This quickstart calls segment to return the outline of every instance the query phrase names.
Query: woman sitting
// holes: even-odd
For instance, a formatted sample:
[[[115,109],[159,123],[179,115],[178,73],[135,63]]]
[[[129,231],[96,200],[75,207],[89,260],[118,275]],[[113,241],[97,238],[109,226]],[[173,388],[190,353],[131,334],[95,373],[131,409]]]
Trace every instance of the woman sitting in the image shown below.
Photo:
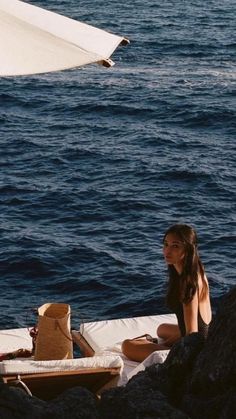
[[[196,233],[192,227],[184,224],[176,224],[168,229],[164,236],[163,245],[163,251],[165,260],[168,266],[169,278],[167,297],[166,298],[168,307],[177,315],[178,325],[170,324],[161,324],[157,329],[157,336],[162,339],[162,343],[158,343],[157,339],[150,340],[146,339],[128,339],[123,342],[122,347],[123,353],[130,359],[139,362],[141,362],[154,351],[159,350],[168,349],[182,337],[190,334],[194,332],[198,332],[205,338],[207,337],[208,329],[211,318],[211,308],[208,281],[202,263],[198,254]]]

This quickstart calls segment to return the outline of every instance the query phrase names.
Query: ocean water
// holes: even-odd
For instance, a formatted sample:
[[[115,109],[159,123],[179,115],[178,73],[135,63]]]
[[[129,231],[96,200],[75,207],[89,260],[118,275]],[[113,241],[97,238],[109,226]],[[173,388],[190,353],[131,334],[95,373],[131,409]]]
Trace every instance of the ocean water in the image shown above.
[[[235,265],[236,253],[235,238],[236,222],[235,218],[236,62],[235,1],[172,0],[127,0],[123,3],[110,0],[55,0],[47,1],[31,0],[31,3],[126,37],[130,40],[130,45],[118,48],[112,58],[117,64],[109,70],[93,64],[79,69],[41,75],[0,79],[0,281],[1,328],[23,327],[34,321],[31,309],[49,301],[70,303],[72,310],[72,324],[77,328],[80,321],[163,313],[167,311],[164,300],[167,276],[162,254],[162,236],[170,225],[179,222],[192,224],[198,232],[200,254],[209,279],[213,308],[216,309],[221,297],[235,285]]]

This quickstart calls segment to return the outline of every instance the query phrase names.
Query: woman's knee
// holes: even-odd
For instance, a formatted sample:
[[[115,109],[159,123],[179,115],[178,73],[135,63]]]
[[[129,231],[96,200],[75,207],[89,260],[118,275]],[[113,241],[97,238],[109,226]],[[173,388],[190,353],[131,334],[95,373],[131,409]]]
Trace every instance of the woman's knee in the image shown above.
[[[164,323],[162,324],[160,324],[157,329],[157,336],[161,337],[159,338],[163,338],[167,335],[166,334],[168,328],[168,324]]]
[[[129,348],[130,344],[130,340],[128,339],[127,339],[123,341],[122,344],[121,348],[123,353],[126,354],[127,348]]]
[[[122,346],[121,348],[124,355],[128,358],[134,360],[135,357],[136,359],[136,346],[132,340],[128,339],[127,339],[122,342]]]
[[[164,324],[160,324],[157,329],[157,335],[162,339],[166,340],[173,337],[177,339],[181,336],[180,331],[178,325],[173,324],[163,323]]]
[[[131,360],[138,362],[141,362],[154,351],[159,349],[158,345],[147,341],[143,339],[137,340],[128,339],[123,341],[122,346],[122,351],[125,356]]]

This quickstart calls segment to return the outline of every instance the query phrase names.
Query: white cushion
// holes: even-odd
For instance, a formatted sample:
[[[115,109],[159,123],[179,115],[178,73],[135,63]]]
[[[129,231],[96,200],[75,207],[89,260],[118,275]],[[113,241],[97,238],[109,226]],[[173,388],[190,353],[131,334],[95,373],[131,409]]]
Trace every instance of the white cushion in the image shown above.
[[[32,339],[29,334],[29,330],[26,328],[20,328],[18,329],[14,329],[0,330],[0,353],[11,352],[21,348],[29,350],[33,349],[32,348]]]
[[[80,332],[92,348],[96,354],[103,352],[105,350],[116,352],[121,352],[121,343],[126,339],[130,339],[141,335],[147,333],[156,338],[156,331],[158,326],[162,323],[168,323],[177,324],[177,320],[175,314],[165,314],[163,315],[143,316],[141,317],[127,318],[84,323],[80,327]]]
[[[117,363],[122,365],[121,372],[123,371],[118,385],[123,385],[135,374],[153,363],[163,363],[169,351],[167,350],[154,352],[142,363],[137,363],[126,358],[121,351],[121,345],[123,340],[133,338],[148,333],[155,338],[157,327],[162,323],[168,323],[177,324],[177,320],[174,314],[161,315],[145,316],[130,318],[116,319],[85,323],[80,326],[80,332],[95,352],[95,357],[82,358],[74,360],[52,361],[34,361],[31,359],[3,361],[1,364],[0,373],[4,374],[15,371],[23,373],[23,371],[32,372],[46,372],[46,367],[51,371],[60,371],[70,369],[105,367],[106,363],[112,362],[110,366],[115,367]],[[0,330],[0,353],[9,352],[22,348],[32,350],[32,339],[27,328]]]
[[[99,356],[84,358],[62,360],[44,361],[35,361],[31,359],[19,360],[12,360],[2,361],[0,364],[0,374],[6,375],[9,374],[22,374],[52,372],[71,371],[84,369],[103,368],[123,368],[123,362],[120,356],[109,356]]]
[[[168,355],[169,350],[165,350],[157,351],[153,354],[152,354],[141,363],[129,360],[121,351],[121,345],[123,340],[137,337],[146,333],[150,334],[152,337],[156,337],[156,331],[158,326],[163,323],[177,324],[177,320],[175,314],[167,314],[163,315],[143,316],[140,317],[127,318],[84,323],[80,327],[80,332],[95,352],[95,355],[120,355],[124,363],[124,368],[119,381],[117,385],[125,385],[132,376],[145,369],[149,365],[153,363],[163,363]]]

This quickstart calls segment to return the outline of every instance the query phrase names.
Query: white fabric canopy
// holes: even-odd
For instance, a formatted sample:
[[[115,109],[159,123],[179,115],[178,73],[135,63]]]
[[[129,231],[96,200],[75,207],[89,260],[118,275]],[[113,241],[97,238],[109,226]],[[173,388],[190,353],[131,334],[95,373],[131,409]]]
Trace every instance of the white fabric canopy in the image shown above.
[[[106,66],[114,65],[109,58],[119,44],[128,42],[125,38],[118,36],[63,16],[17,0],[0,0],[0,76],[10,76],[34,74],[55,71],[81,66],[91,63],[100,63]]]

